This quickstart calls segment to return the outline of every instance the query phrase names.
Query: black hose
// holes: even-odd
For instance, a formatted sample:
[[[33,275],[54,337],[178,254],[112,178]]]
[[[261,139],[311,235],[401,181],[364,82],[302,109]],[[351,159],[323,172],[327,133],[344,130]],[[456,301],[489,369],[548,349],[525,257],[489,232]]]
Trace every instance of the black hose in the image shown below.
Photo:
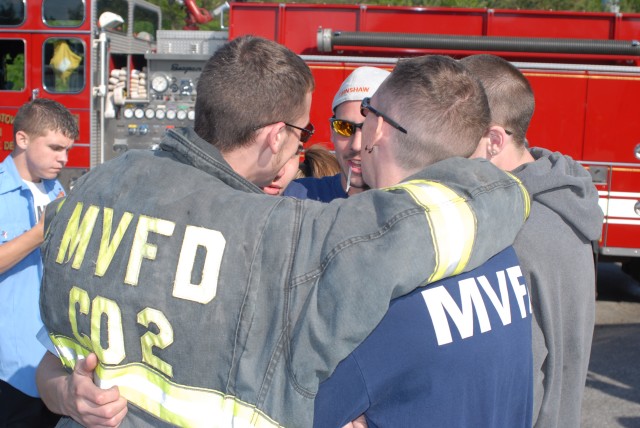
[[[489,51],[522,52],[581,54],[640,56],[640,45],[638,41],[604,40],[576,39],[531,38],[515,37],[438,35],[365,32],[346,32],[336,31],[331,34],[331,46],[352,47],[407,48],[416,49],[423,49]]]

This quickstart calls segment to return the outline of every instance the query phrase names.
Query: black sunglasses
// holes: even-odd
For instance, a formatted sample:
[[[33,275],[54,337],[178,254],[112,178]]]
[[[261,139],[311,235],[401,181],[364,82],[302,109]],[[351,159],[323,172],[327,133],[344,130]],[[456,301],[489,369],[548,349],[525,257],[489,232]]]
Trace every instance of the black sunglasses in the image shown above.
[[[312,123],[308,123],[305,128],[300,127],[284,122],[283,123],[287,126],[301,131],[299,139],[300,142],[305,143],[309,140],[314,133],[315,129]],[[254,128],[255,131],[271,124],[272,123],[263,125]]]
[[[356,123],[349,121],[341,119],[334,118],[330,118],[329,120],[331,124],[333,130],[338,134],[345,137],[351,137],[356,131],[356,129],[362,129],[363,123]]]
[[[379,111],[374,108],[370,105],[370,97],[366,97],[362,100],[360,109],[362,117],[366,117],[369,110],[377,116],[380,117],[389,124],[401,132],[407,134],[407,130],[395,121]]]
[[[300,127],[284,122],[285,125],[289,127],[294,128],[301,131],[301,132],[299,140],[300,142],[305,143],[309,140],[314,133],[315,128],[314,128],[313,124],[309,123],[304,128]]]

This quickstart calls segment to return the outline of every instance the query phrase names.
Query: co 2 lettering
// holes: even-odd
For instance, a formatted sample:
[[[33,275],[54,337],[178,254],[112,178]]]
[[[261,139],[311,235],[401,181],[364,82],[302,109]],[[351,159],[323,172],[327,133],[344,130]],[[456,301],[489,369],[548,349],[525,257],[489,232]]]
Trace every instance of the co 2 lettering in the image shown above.
[[[161,263],[166,270],[166,260],[158,260],[158,245],[180,246],[171,295],[175,298],[201,304],[208,304],[216,297],[220,268],[226,244],[224,236],[218,231],[186,224],[181,242],[175,242],[176,223],[169,220],[125,212],[116,221],[113,209],[91,205],[84,209],[84,203],[77,202],[67,222],[65,230],[59,245],[56,260],[57,264],[67,264],[71,269],[80,270],[86,259],[94,259],[91,287],[84,288],[98,290],[97,285],[109,270],[118,252],[129,251],[120,255],[119,261],[124,268],[122,282],[124,286],[139,287],[142,263]],[[87,290],[74,285],[69,292],[69,319],[73,336],[80,345],[95,352],[101,362],[108,365],[119,365],[126,359],[126,353],[122,309],[128,308],[127,302],[119,302],[99,295],[91,298]],[[174,331],[170,322],[162,311],[149,307],[138,301],[138,307],[145,307],[136,314],[136,322],[148,329],[140,338],[142,361],[172,378],[173,370],[171,365],[154,354],[154,349],[165,349],[174,342]],[[86,256],[92,239],[100,239],[99,244],[91,247],[97,249],[97,255]],[[152,233],[165,238],[148,242]],[[89,325],[89,331],[80,331],[79,325]],[[87,317],[87,323],[80,323],[80,317]],[[197,254],[204,255],[196,265]],[[113,283],[99,285],[111,288]],[[133,233],[126,233],[133,224]]]

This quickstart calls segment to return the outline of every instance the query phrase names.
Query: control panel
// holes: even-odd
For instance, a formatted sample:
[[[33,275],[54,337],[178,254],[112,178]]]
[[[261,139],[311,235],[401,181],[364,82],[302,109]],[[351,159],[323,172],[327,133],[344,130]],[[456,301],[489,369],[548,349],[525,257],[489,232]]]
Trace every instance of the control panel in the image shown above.
[[[130,71],[123,90],[124,95],[114,96],[114,116],[105,120],[105,160],[110,159],[127,150],[153,148],[159,144],[167,129],[188,126],[192,126],[195,118],[195,103],[197,83],[203,68],[210,55],[192,55],[150,53],[145,54],[146,66],[141,70]]]

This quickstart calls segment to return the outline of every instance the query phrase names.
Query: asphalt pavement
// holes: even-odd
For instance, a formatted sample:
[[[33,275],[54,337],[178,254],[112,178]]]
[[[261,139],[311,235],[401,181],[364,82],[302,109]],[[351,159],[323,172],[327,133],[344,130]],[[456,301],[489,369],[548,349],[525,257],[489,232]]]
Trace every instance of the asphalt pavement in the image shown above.
[[[604,263],[599,266],[598,279],[598,299],[596,303],[596,323],[582,412],[582,428],[640,428],[640,284],[622,272],[616,263]]]

